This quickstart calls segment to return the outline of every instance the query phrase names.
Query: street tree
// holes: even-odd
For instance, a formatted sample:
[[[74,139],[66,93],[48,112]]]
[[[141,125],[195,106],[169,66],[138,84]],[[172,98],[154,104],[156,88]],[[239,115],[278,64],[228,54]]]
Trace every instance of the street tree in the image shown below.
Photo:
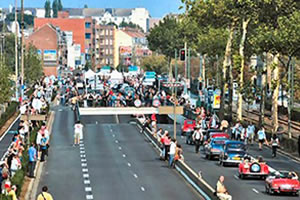
[[[40,79],[43,75],[43,70],[42,66],[41,59],[38,53],[37,54],[37,50],[31,43],[27,48],[25,53],[24,60],[24,68],[25,82],[31,84],[35,82]]]
[[[58,0],[58,11],[62,11],[63,9],[62,1],[60,0]]]
[[[51,18],[51,5],[50,0],[46,0],[45,3],[44,7],[45,9],[45,18]]]
[[[150,50],[157,52],[157,53],[165,55],[167,60],[170,76],[171,78],[172,74],[171,59],[175,57],[175,51],[179,51],[183,46],[184,41],[182,35],[180,31],[180,24],[179,20],[174,17],[170,16],[167,16],[161,21],[150,30],[150,32],[147,36],[147,38]]]
[[[58,0],[54,0],[52,4],[53,18],[57,18],[58,16],[58,8],[59,4],[58,6]]]
[[[164,55],[156,55],[152,54],[151,56],[144,57],[141,61],[141,66],[144,70],[145,71],[154,71],[158,74],[164,73],[168,72],[168,64],[166,60]]]
[[[12,87],[12,81],[10,79],[11,75],[11,71],[7,66],[5,63],[0,60],[0,69],[1,73],[0,80],[0,88],[1,92],[0,93],[0,104],[3,104],[9,101],[11,96],[13,92]]]

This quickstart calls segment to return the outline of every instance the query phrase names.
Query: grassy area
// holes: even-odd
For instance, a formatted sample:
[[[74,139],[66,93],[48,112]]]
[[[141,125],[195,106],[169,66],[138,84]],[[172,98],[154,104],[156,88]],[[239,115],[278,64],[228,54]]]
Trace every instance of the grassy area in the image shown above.
[[[6,107],[6,111],[1,115],[0,120],[0,128],[5,124],[7,120],[11,118],[15,113],[17,110],[18,106],[18,102],[10,102],[7,108]]]

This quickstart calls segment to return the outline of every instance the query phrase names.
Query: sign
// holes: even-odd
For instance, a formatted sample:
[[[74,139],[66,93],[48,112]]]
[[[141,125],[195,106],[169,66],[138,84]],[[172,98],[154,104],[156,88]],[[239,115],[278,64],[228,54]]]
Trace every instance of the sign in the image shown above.
[[[120,55],[123,56],[131,56],[132,54],[132,48],[129,46],[121,46],[119,52],[120,50]]]
[[[128,69],[129,73],[131,71],[138,71],[138,66],[129,66]]]
[[[145,74],[146,77],[153,77],[154,76],[155,78],[156,74],[154,71],[146,71]]]
[[[44,50],[44,56],[43,54],[44,60],[45,61],[56,61],[57,59],[57,51],[55,50]]]
[[[136,107],[141,107],[142,103],[141,100],[137,99],[134,101],[135,108]]]
[[[45,115],[21,115],[21,118],[19,119],[23,120],[27,120],[40,121],[45,121],[47,116]]]
[[[218,89],[217,88],[214,92],[213,97],[213,109],[220,109],[221,103],[221,91]]]
[[[160,101],[158,99],[154,99],[156,100],[153,100],[153,106],[155,107],[159,107],[160,105]]]
[[[166,82],[162,84],[164,85],[162,86],[167,87],[181,87],[182,85],[182,83],[180,82],[176,82],[174,83],[170,82]]]
[[[174,112],[174,107],[172,106],[161,106],[157,109],[159,109],[159,114],[173,114]],[[183,106],[176,106],[176,114],[182,115],[184,113],[183,110]]]

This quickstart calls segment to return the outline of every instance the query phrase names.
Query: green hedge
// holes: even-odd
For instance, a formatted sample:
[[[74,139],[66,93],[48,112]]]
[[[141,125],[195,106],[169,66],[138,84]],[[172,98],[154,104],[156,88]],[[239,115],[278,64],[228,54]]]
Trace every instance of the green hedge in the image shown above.
[[[15,113],[17,110],[19,104],[17,103],[19,102],[10,102],[7,108],[6,107],[6,111],[1,115],[0,120],[0,128],[5,124],[7,120],[11,118]]]

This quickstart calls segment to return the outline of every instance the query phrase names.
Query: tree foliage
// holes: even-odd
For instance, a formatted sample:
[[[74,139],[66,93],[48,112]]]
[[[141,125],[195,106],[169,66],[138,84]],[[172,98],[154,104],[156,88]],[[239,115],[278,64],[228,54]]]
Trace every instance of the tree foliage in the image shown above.
[[[24,19],[25,27],[28,26],[33,26],[34,21],[34,17],[35,16],[31,15],[24,14]],[[8,13],[10,14],[6,15],[6,22],[13,22],[15,20],[15,16],[14,13]],[[17,18],[19,24],[21,24],[21,15],[22,14],[18,13]]]
[[[150,55],[152,56],[144,57],[141,61],[141,66],[144,70],[145,71],[154,71],[158,74],[159,74],[163,73],[168,72],[168,64],[166,60],[165,56],[161,55]]]
[[[51,18],[51,5],[50,0],[46,0],[45,3],[44,7],[45,9],[45,18]]]
[[[0,104],[2,104],[9,101],[11,96],[13,92],[12,87],[12,82],[9,77],[10,77],[11,73],[10,69],[5,64],[4,62],[0,61],[0,69],[1,73],[0,80],[0,91],[1,89],[0,96]]]
[[[58,6],[58,0],[54,0],[52,4],[53,16],[53,18],[57,18],[58,16],[58,11],[59,7],[58,9],[59,4]]]
[[[62,1],[60,0],[58,0],[58,11],[62,11],[63,9]]]
[[[25,82],[31,84],[35,82],[40,79],[43,75],[43,70],[40,56],[38,55],[37,50],[34,46],[30,44],[27,48],[25,53],[24,60],[24,68]]]

